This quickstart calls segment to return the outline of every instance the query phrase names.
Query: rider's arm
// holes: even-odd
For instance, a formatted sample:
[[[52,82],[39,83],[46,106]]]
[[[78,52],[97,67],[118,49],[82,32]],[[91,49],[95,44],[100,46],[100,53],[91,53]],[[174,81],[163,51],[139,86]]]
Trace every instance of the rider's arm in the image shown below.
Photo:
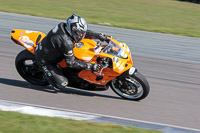
[[[74,56],[73,49],[74,45],[72,41],[69,39],[64,39],[60,49],[64,56],[67,66],[72,68],[81,69],[85,69],[87,66],[85,62],[81,62],[81,61],[76,59]]]
[[[76,59],[73,52],[74,43],[69,39],[65,39],[64,38],[63,43],[61,47],[61,50],[64,55],[67,66],[71,68],[79,69],[94,70],[95,70],[95,71],[99,69],[97,65],[95,64],[88,63],[84,62],[81,61]]]
[[[102,41],[106,41],[107,38],[106,37],[104,34],[95,32],[90,30],[87,30],[85,37],[85,38],[92,39],[98,39]]]

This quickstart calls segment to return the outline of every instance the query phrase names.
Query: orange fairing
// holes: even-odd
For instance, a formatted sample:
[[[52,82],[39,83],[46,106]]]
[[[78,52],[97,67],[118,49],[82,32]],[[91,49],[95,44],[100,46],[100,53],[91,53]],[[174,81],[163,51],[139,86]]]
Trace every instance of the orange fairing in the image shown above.
[[[105,85],[111,80],[115,78],[120,75],[121,74],[119,74],[115,72],[110,68],[107,68],[103,70],[102,73],[104,75],[100,75],[99,76],[99,72],[97,72],[91,73],[93,72],[86,70],[82,70],[81,73],[80,71],[78,75],[81,79],[82,78],[87,81],[94,84]],[[98,76],[100,77],[102,76],[102,80],[101,78],[99,79],[98,80]]]
[[[73,51],[76,58],[83,61],[87,62],[91,62],[92,60],[96,60],[94,59],[93,59],[95,55],[94,46],[95,48],[96,44],[93,40],[89,39],[84,39],[80,42],[75,44]]]
[[[110,39],[116,44],[118,44],[116,45],[123,49],[124,53],[122,54],[127,56],[126,58],[122,58],[114,56],[113,56],[112,60],[113,58],[113,70],[118,73],[122,73],[126,71],[131,68],[133,64],[132,59],[131,53],[129,48],[127,44],[123,43],[121,43],[111,38]]]
[[[46,35],[44,33],[36,31],[24,30],[18,29],[14,29],[11,31],[11,35],[13,39],[23,46],[32,53],[35,54],[35,49],[38,43],[39,45],[39,41],[40,43],[41,41]]]
[[[132,61],[130,49],[128,47],[125,43],[121,43],[113,39],[109,38],[115,45],[117,47],[112,47],[112,50],[116,50],[116,51],[121,49],[122,52],[121,53],[122,57],[116,56],[118,55],[113,55],[102,51],[102,49],[100,49],[100,52],[96,50],[95,51],[96,43],[92,40],[88,39],[84,39],[79,43],[75,44],[74,51],[74,53],[75,57],[83,61],[93,63],[97,63],[96,60],[99,57],[107,57],[111,59],[112,59],[113,68],[107,68],[103,69],[100,76],[100,70],[99,72],[92,73],[91,71],[83,70],[78,74],[79,77],[91,83],[102,85],[104,85],[106,84],[113,79],[120,75],[124,72],[128,70],[132,67],[133,63]],[[101,76],[104,77],[99,79],[98,77],[102,77]]]

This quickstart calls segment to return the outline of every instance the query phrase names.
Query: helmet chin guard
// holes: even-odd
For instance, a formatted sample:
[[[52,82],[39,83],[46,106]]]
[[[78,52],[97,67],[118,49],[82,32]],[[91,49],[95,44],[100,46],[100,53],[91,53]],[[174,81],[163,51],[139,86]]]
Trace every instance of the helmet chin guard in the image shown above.
[[[83,39],[87,30],[87,22],[81,17],[74,14],[73,15],[69,17],[66,21],[66,30],[70,35],[75,42],[78,42]]]

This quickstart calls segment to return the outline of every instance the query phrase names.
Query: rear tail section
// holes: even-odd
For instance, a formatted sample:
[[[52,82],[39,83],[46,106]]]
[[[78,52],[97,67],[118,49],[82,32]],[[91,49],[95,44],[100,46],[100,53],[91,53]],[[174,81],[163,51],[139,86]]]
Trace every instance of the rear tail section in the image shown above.
[[[13,29],[11,32],[11,39],[16,43],[23,46],[24,47],[29,51],[34,54],[35,54],[35,51],[36,47],[46,35],[44,33],[36,31],[25,30],[19,29]]]

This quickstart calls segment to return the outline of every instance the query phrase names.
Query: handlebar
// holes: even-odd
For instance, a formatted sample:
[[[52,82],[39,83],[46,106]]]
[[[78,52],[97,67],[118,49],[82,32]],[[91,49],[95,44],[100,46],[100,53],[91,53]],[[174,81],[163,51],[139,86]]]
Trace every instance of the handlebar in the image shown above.
[[[98,57],[97,59],[97,63],[101,65],[102,66],[99,73],[98,74],[93,71],[91,72],[94,74],[98,77],[101,76],[103,76],[102,72],[105,68],[109,67],[109,63],[110,59],[108,58],[104,58]]]

